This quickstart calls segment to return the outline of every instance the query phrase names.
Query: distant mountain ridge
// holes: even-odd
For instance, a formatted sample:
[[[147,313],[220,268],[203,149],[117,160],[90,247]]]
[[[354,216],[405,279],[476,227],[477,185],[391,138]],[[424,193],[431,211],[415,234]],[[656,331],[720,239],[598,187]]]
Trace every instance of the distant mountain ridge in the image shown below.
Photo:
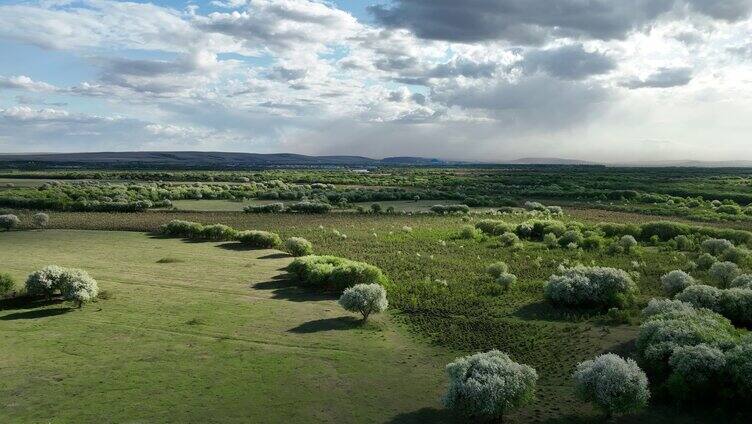
[[[215,167],[276,166],[368,166],[391,165],[444,165],[457,162],[449,162],[437,159],[417,157],[390,157],[382,159],[376,159],[360,156],[337,155],[325,156],[314,156],[286,153],[263,154],[257,153],[178,151],[153,151],[149,152],[105,152],[0,154],[0,164],[29,165],[35,164],[44,165],[73,166],[113,165],[118,166],[152,165],[167,166],[196,167],[208,166]]]

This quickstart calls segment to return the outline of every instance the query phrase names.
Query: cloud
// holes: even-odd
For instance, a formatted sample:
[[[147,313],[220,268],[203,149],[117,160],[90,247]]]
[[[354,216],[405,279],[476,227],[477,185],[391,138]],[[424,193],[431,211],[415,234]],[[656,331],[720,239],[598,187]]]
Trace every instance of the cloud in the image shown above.
[[[714,0],[559,0],[553,3],[549,0],[470,0],[461,2],[453,0],[397,0],[390,6],[376,5],[368,8],[377,22],[388,27],[409,29],[420,38],[468,43],[495,40],[505,40],[515,44],[532,45],[541,44],[553,37],[576,37],[601,40],[624,39],[631,32],[647,26],[669,13],[687,10],[713,18],[731,21],[743,19],[750,14],[750,2],[746,0],[718,1]]]
[[[646,77],[642,79],[632,79],[621,83],[621,85],[629,89],[650,88],[667,88],[687,85],[692,79],[692,69],[688,67],[681,67],[677,68],[661,68]]]
[[[587,52],[580,43],[547,49],[535,50],[526,53],[520,65],[526,73],[544,72],[555,77],[572,80],[580,80],[595,75],[606,74],[617,66],[615,60],[599,52]]]
[[[18,76],[14,76],[8,77],[0,76],[0,88],[23,90],[34,92],[53,92],[58,89],[54,86],[44,82],[36,81],[27,76],[20,75]]]

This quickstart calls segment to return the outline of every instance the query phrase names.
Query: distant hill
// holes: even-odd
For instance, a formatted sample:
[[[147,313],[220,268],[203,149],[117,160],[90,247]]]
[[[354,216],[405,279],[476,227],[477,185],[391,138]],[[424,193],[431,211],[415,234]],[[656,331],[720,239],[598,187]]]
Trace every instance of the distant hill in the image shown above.
[[[504,163],[513,164],[536,165],[597,165],[599,163],[580,160],[572,159],[555,158],[537,157],[529,157],[510,161]]]
[[[83,166],[87,167],[100,166],[134,167],[138,166],[213,167],[229,168],[238,167],[305,166],[352,166],[407,165],[443,165],[448,163],[437,159],[414,157],[392,157],[379,160],[360,156],[313,156],[285,153],[274,154],[214,152],[177,151],[175,152],[112,152],[0,154],[0,164],[23,166],[58,166],[62,167]]]

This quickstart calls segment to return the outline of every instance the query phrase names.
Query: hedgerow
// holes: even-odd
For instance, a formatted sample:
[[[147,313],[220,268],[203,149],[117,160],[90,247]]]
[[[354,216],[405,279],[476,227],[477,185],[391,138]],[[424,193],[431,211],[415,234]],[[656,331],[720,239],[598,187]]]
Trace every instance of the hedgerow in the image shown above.
[[[245,231],[237,232],[235,238],[236,240],[245,245],[250,247],[262,249],[269,249],[279,247],[282,245],[282,241],[278,234],[265,231],[249,230]]]
[[[320,289],[341,291],[357,284],[375,284],[386,285],[388,280],[381,270],[375,266],[334,256],[319,256],[311,255],[297,258],[289,264],[287,269],[296,279],[302,285]]]
[[[249,205],[244,207],[243,211],[247,213],[278,213],[283,212],[285,208],[283,203],[270,203],[272,204],[260,205]]]

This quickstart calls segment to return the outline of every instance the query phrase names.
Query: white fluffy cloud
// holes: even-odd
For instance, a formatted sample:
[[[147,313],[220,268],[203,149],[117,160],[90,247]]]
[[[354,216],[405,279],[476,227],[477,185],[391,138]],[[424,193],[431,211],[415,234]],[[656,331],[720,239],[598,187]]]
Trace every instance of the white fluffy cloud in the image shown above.
[[[0,65],[0,151],[205,148],[247,151],[286,151],[329,154],[414,155],[477,160],[498,160],[545,154],[603,160],[638,157],[640,149],[676,159],[707,155],[707,140],[723,140],[724,148],[714,150],[734,158],[746,143],[743,113],[749,112],[752,97],[750,0],[631,0],[561,1],[553,9],[548,1],[510,0],[496,1],[402,0],[370,8],[374,22],[358,21],[344,3],[319,0],[220,0],[192,4],[182,11],[168,5],[100,0],[27,2],[0,5],[0,41],[36,53],[52,51],[87,71],[66,75],[65,68],[43,71],[29,63]]]

